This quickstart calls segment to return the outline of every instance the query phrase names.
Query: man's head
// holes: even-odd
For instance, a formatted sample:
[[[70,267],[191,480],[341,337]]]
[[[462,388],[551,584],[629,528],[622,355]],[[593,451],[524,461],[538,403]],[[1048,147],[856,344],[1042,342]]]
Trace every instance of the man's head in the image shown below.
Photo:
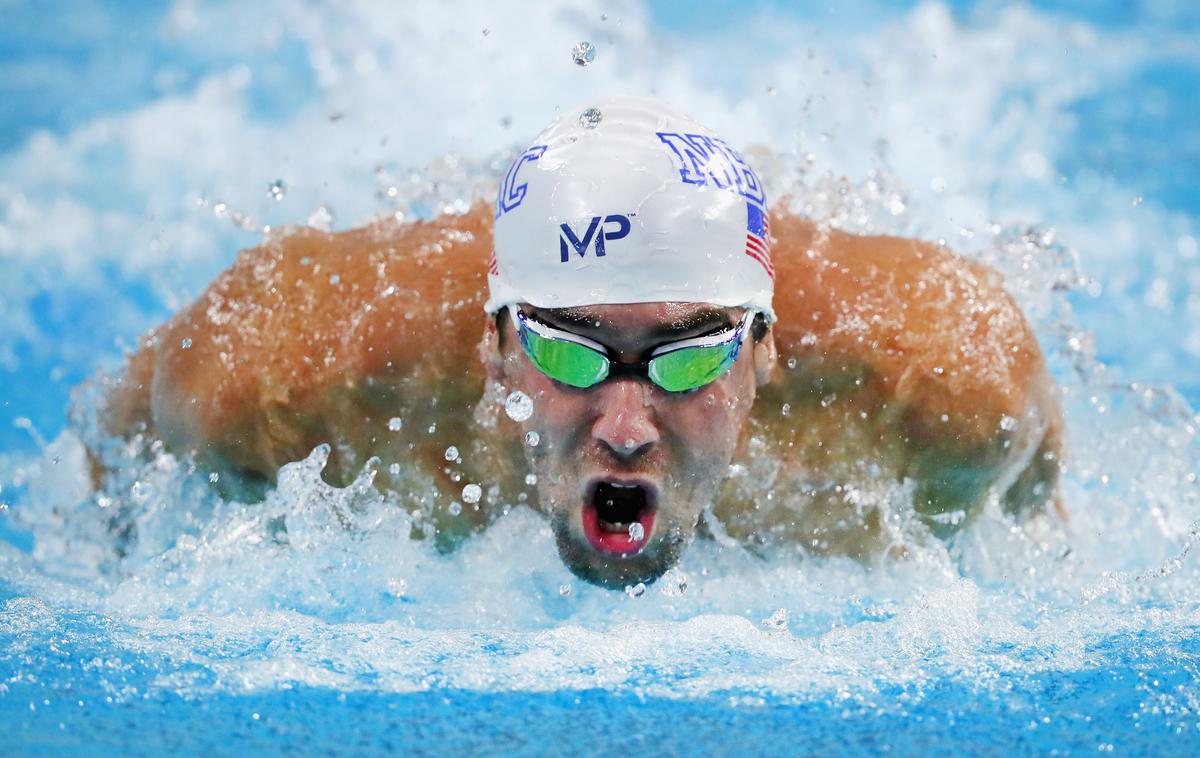
[[[526,446],[542,506],[549,512],[563,560],[579,577],[614,587],[657,578],[676,561],[724,477],[759,386],[769,380],[776,358],[770,331],[774,271],[769,257],[765,196],[757,176],[733,149],[700,125],[651,101],[624,98],[603,101],[560,117],[518,158],[501,184],[496,206],[496,249],[489,273],[488,324],[482,351],[491,378],[534,399],[535,411],[522,425],[539,434],[539,444]]]

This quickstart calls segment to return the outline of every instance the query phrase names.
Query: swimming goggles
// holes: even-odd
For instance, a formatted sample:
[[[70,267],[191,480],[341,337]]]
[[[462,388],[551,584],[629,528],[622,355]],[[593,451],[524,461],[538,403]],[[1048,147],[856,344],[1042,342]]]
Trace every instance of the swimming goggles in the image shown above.
[[[550,378],[573,387],[586,388],[598,384],[611,376],[631,375],[648,377],[654,384],[670,392],[687,392],[708,384],[725,374],[735,362],[741,349],[743,336],[757,311],[749,310],[738,324],[717,333],[663,344],[653,350],[648,361],[638,363],[616,362],[609,358],[610,348],[583,336],[549,326],[526,315],[513,307],[521,342],[529,358],[538,369]]]

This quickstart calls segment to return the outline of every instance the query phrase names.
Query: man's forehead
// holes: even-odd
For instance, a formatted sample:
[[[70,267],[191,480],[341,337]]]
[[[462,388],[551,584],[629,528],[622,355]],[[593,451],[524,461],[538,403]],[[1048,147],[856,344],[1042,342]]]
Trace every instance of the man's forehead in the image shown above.
[[[533,315],[552,324],[580,329],[665,334],[702,331],[731,325],[741,310],[704,303],[663,302],[614,305],[583,306],[567,308],[528,309]]]

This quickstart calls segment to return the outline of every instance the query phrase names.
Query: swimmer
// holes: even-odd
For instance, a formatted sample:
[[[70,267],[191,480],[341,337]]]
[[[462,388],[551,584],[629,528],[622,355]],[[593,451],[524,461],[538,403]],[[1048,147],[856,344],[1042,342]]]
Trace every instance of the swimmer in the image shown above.
[[[661,577],[698,534],[764,549],[776,544],[870,560],[905,548],[882,502],[906,508],[931,536],[951,536],[987,510],[1030,515],[1055,504],[1062,424],[1052,382],[1032,332],[995,272],[935,245],[906,239],[848,234],[768,205],[761,180],[741,156],[704,126],[651,100],[616,98],[595,103],[600,120],[571,110],[549,125],[506,172],[494,206],[409,224],[389,220],[337,234],[306,228],[280,231],[241,255],[193,304],[144,338],[98,410],[112,439],[154,441],[210,472],[221,492],[243,498],[261,496],[282,466],[328,443],[327,482],[343,486],[371,464],[377,485],[423,519],[444,546],[485,525],[523,501],[547,515],[565,566],[587,581],[616,588]],[[117,485],[95,450],[98,480]]]

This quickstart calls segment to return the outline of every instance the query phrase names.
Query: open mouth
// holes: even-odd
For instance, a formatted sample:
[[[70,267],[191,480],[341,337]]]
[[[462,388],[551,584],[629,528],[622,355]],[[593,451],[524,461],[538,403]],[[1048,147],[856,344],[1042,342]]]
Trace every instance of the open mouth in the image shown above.
[[[656,493],[652,486],[639,483],[605,480],[592,483],[587,490],[582,511],[583,531],[590,544],[598,550],[619,555],[626,555],[635,553],[642,549],[650,537],[654,522],[654,512]]]

